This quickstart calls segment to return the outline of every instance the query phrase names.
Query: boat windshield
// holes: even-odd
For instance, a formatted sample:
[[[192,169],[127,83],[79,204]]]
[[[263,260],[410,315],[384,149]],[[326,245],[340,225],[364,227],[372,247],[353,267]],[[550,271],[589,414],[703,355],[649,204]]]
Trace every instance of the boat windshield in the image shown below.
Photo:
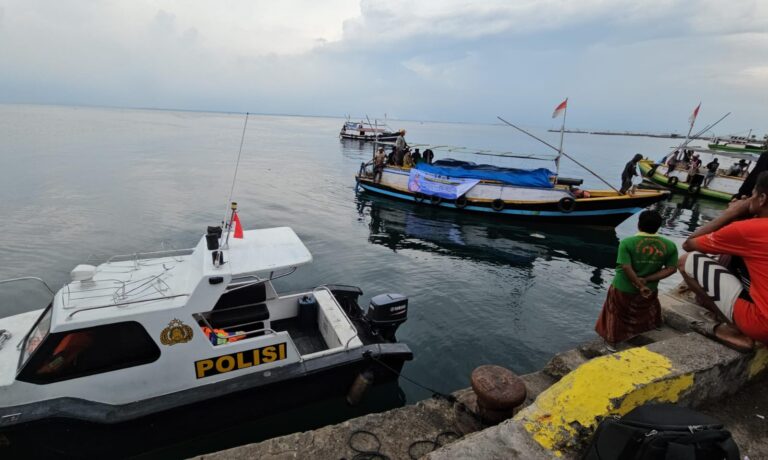
[[[36,351],[47,336],[50,330],[52,311],[52,306],[49,306],[38,320],[37,322],[25,339],[21,353],[20,368],[24,365],[32,354]]]

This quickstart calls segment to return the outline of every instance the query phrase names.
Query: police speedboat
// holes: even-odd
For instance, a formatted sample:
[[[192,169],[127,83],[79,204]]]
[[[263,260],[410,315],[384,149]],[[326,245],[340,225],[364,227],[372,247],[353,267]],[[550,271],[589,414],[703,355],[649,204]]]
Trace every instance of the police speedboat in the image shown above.
[[[358,306],[360,288],[329,284],[303,292],[279,295],[271,282],[312,261],[312,255],[292,229],[285,227],[244,231],[241,238],[232,238],[219,227],[210,227],[194,249],[117,256],[98,266],[78,265],[71,273],[71,281],[52,295],[46,307],[0,320],[0,430],[82,421],[106,426],[144,418],[183,409],[208,408],[196,413],[206,419],[221,401],[248,401],[248,410],[256,413],[348,391],[356,377],[364,373],[377,382],[396,379],[404,363],[413,358],[409,346],[396,342],[395,331],[407,318],[407,298],[394,293],[375,296],[366,312]]]

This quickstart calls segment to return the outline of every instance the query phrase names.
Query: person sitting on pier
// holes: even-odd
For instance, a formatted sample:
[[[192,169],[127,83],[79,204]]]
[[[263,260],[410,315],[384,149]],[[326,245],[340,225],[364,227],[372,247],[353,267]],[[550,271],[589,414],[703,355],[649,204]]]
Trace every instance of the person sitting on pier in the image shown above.
[[[707,173],[702,185],[707,188],[709,184],[716,175],[719,168],[719,163],[716,157],[711,162],[706,165]]]
[[[639,232],[633,236],[622,240],[619,244],[616,266],[616,274],[607,294],[602,310],[595,326],[595,330],[605,341],[610,351],[615,351],[615,345],[661,325],[661,312],[657,289],[658,281],[675,273],[677,269],[678,253],[674,242],[656,234],[662,223],[662,216],[656,210],[646,210],[639,215],[638,228]]]
[[[633,186],[632,181],[633,177],[638,175],[637,170],[637,163],[643,158],[641,154],[638,153],[626,164],[621,176],[622,184],[620,191],[622,195],[627,193],[627,192]]]
[[[752,195],[748,198],[735,201],[715,219],[693,232],[683,244],[683,249],[689,252],[681,257],[679,267],[686,284],[696,294],[703,306],[716,315],[719,321],[710,328],[705,328],[702,332],[730,347],[742,351],[751,351],[755,340],[768,344],[768,172],[763,172],[757,179]],[[746,267],[746,273],[730,270],[705,254],[729,255],[742,261]]]

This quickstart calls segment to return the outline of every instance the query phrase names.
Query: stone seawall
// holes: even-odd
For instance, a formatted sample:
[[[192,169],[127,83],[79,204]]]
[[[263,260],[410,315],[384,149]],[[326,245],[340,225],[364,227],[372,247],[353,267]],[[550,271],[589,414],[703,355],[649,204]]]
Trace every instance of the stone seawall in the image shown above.
[[[598,340],[555,356],[542,371],[523,376],[528,392],[528,399],[514,417],[496,426],[486,427],[464,408],[473,408],[474,393],[469,388],[453,394],[464,404],[454,404],[442,399],[432,399],[382,413],[371,414],[308,432],[297,433],[215,453],[211,457],[236,459],[351,458],[362,451],[376,451],[394,459],[423,458],[434,459],[477,458],[521,459],[578,458],[583,452],[600,420],[608,415],[621,415],[646,402],[672,402],[694,407],[710,407],[713,401],[740,400],[747,405],[753,400],[757,405],[754,414],[742,413],[732,414],[733,423],[742,423],[743,427],[733,433],[744,454],[753,458],[768,458],[768,422],[759,416],[768,416],[768,391],[757,385],[749,386],[750,398],[739,392],[749,384],[763,378],[768,368],[768,348],[759,348],[748,354],[736,352],[689,330],[691,322],[706,319],[703,310],[679,294],[660,295],[666,326],[637,337],[612,354]],[[712,413],[728,424],[727,404],[721,413]]]

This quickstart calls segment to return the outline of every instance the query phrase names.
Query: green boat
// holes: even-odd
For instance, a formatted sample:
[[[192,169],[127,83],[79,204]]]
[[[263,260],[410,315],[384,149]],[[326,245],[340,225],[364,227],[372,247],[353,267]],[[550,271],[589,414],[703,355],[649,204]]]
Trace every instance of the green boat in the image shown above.
[[[744,180],[744,177],[733,177],[719,174],[710,182],[709,187],[702,187],[704,175],[700,174],[695,175],[689,183],[686,180],[688,176],[688,171],[683,169],[677,169],[673,171],[667,176],[667,166],[664,164],[655,164],[651,159],[643,159],[637,164],[644,178],[660,185],[666,186],[673,190],[723,201],[730,201],[735,193],[736,194]]]
[[[708,144],[708,149],[719,151],[745,153],[752,153],[759,155],[768,151],[768,145],[764,142],[759,142],[755,140],[750,140],[746,138],[732,138],[734,137],[726,139],[713,139],[713,143]]]

